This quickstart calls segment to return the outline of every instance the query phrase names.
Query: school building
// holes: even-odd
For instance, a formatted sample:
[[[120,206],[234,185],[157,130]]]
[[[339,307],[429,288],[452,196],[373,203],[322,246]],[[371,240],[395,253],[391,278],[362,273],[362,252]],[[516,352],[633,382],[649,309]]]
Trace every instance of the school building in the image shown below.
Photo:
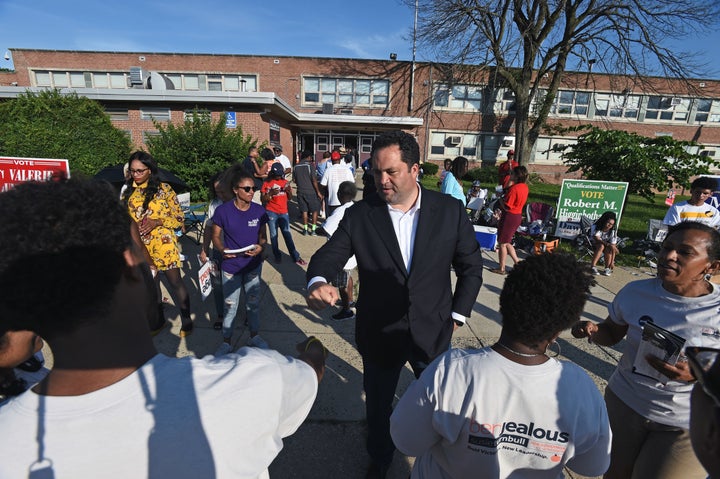
[[[14,66],[13,72],[0,72],[0,99],[15,97],[29,89],[56,88],[100,101],[116,126],[125,131],[140,149],[148,137],[157,134],[152,120],[179,123],[194,110],[210,113],[213,119],[225,119],[228,128],[242,127],[243,132],[273,145],[280,144],[291,159],[295,151],[310,149],[319,155],[340,145],[357,150],[361,161],[368,157],[375,137],[386,130],[401,129],[416,135],[423,160],[441,163],[443,159],[463,155],[471,161],[471,167],[503,161],[514,144],[515,124],[514,95],[498,80],[492,69],[422,62],[306,57],[135,52],[117,52],[10,49]],[[661,78],[640,78],[587,72],[567,72],[546,123],[565,126],[587,124],[634,132],[646,136],[670,135],[677,140],[694,140],[702,145],[700,154],[720,157],[720,80],[699,79],[691,85]],[[542,134],[528,160],[529,168],[553,182],[565,177],[560,155],[551,151],[553,145],[573,143],[573,138],[550,133]]]

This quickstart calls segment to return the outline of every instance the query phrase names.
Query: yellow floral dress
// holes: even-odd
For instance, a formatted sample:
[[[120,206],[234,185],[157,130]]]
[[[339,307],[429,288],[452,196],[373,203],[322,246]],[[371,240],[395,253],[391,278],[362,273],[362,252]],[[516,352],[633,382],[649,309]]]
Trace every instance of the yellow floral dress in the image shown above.
[[[162,225],[155,228],[148,234],[141,237],[158,270],[163,271],[181,267],[180,254],[177,238],[174,230],[181,227],[184,223],[184,215],[172,187],[165,183],[160,184],[157,192],[148,205],[147,210],[143,212],[144,191],[147,186],[147,182],[142,185],[133,185],[135,189],[128,199],[128,209],[132,219],[139,223],[146,217],[150,219],[158,219],[162,221]]]

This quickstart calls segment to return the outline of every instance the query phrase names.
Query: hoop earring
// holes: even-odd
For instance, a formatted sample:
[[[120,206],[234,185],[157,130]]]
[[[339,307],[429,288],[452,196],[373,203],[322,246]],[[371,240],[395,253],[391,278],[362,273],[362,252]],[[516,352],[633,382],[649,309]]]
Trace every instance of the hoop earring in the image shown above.
[[[557,348],[557,352],[555,354],[547,355],[550,357],[555,358],[561,355],[561,349],[560,345],[557,341],[553,340],[552,342],[548,343],[545,353],[547,354],[547,350],[554,344]]]

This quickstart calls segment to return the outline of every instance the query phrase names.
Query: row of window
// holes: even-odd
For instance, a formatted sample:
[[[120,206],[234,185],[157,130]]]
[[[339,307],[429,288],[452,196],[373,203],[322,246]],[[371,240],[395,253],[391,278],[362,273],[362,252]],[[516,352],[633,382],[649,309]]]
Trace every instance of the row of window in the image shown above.
[[[429,158],[435,160],[463,156],[471,160],[484,161],[494,161],[499,155],[501,148],[508,148],[512,145],[508,143],[507,137],[495,134],[471,133],[457,133],[433,131],[430,136]],[[562,163],[562,153],[553,151],[554,145],[569,145],[575,143],[573,139],[558,137],[540,137],[537,141],[532,162]],[[715,157],[719,148],[704,145],[702,151],[699,146],[688,147],[688,152],[706,156]]]
[[[621,118],[640,121],[649,120],[689,123],[700,122],[720,122],[720,101],[706,98],[692,98],[651,95],[622,95],[585,91],[559,90],[550,109],[550,115],[580,117],[589,119],[605,117],[611,119]],[[438,84],[434,92],[434,107],[438,109],[456,110],[472,112],[486,111],[485,100],[493,100],[489,107],[497,114],[512,114],[515,108],[513,92],[506,90],[491,92],[482,86]],[[533,109],[539,108],[539,100],[533,103]],[[545,92],[541,91],[537,99],[542,98]]]
[[[39,87],[64,88],[127,89],[131,87],[130,72],[84,72],[62,71],[34,71],[35,85]],[[257,77],[253,75],[223,74],[199,74],[167,73],[163,75],[168,78],[176,90],[197,91],[257,91]]]

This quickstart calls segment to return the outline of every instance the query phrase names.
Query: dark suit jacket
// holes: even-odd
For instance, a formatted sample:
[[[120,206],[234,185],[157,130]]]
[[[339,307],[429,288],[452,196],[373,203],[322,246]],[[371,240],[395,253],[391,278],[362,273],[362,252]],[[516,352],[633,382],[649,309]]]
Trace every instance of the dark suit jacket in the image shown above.
[[[364,357],[381,364],[388,365],[407,361],[411,352],[429,362],[448,348],[453,329],[452,310],[469,318],[482,282],[482,256],[467,214],[459,201],[447,195],[423,189],[410,272],[406,270],[388,211],[388,205],[375,194],[348,209],[332,238],[314,254],[307,269],[307,279],[320,276],[332,281],[350,256],[355,254],[358,263],[359,279],[359,293],[357,305],[356,340],[359,351]],[[457,276],[455,294],[451,290],[451,264]]]

